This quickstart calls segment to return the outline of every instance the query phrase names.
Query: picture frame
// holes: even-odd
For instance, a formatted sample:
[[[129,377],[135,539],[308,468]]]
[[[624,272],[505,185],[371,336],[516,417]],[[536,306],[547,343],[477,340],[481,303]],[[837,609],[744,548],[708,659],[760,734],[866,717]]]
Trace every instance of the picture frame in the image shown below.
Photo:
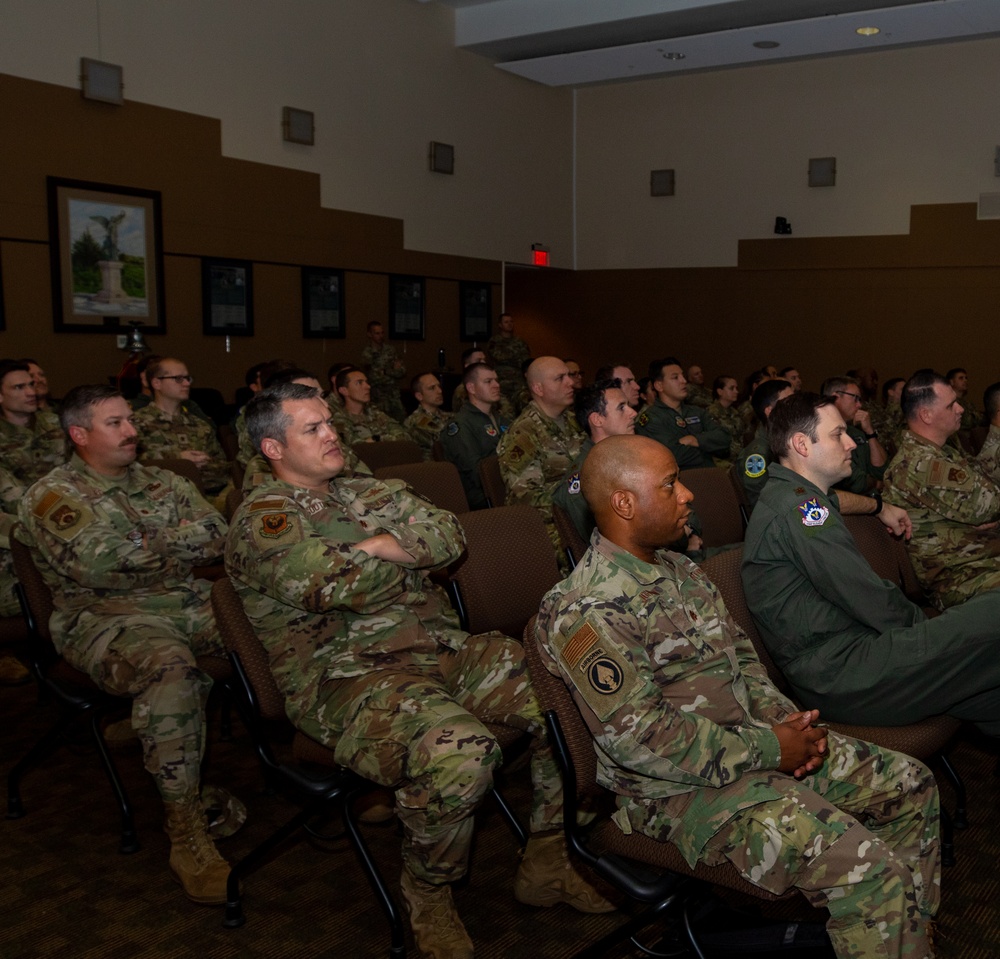
[[[301,270],[303,338],[346,338],[344,303],[344,271],[336,269],[305,267]]]
[[[389,337],[393,339],[424,340],[425,336],[424,323],[425,281],[423,277],[396,275],[391,275],[389,279]]]
[[[460,326],[459,341],[485,344],[492,337],[492,285],[488,283],[465,281],[461,281],[459,289],[460,297]]]
[[[203,335],[244,336],[253,336],[253,285],[252,262],[245,260],[205,257],[202,263]]]
[[[51,177],[47,177],[50,255],[54,328],[56,332],[126,332],[135,324],[150,333],[165,334],[161,201],[160,192],[88,181]]]
[[[2,262],[0,262],[0,332],[5,331],[6,329],[6,322],[4,296],[4,290],[2,266]]]

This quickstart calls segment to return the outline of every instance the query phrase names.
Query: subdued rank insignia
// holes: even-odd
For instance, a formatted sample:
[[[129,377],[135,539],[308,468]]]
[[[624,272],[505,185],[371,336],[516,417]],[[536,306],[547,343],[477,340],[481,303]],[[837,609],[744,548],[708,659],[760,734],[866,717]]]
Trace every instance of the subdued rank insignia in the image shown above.
[[[491,437],[494,437],[498,435],[497,429],[491,424],[487,424],[484,428],[487,435]]]
[[[262,518],[260,531],[261,535],[272,538],[277,538],[289,531],[288,515],[284,512],[279,513],[271,513],[263,516]]]
[[[760,453],[754,453],[747,457],[745,463],[745,471],[746,475],[752,478],[757,478],[766,473],[767,469],[765,458]]]
[[[568,493],[571,495],[579,495],[581,488],[579,471],[575,471],[570,477],[568,483]]]
[[[800,486],[800,487],[795,488],[794,492],[798,495],[802,495],[806,492],[805,488]]]
[[[460,428],[458,423],[453,421],[447,427],[447,435],[452,436],[457,435]]]
[[[828,518],[829,512],[828,508],[819,504],[817,499],[813,498],[798,505],[798,509],[802,516],[802,524],[808,527],[815,527],[822,526]]]

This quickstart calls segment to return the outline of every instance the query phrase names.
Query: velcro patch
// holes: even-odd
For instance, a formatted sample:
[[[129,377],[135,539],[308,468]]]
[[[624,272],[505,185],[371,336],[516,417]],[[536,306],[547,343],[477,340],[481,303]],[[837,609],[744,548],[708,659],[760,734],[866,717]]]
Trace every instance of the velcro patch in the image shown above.
[[[42,516],[41,507],[47,503],[48,509],[42,521],[45,529],[64,542],[69,542],[76,538],[95,518],[91,509],[83,503],[67,500],[54,492],[48,492],[34,509],[35,516]]]
[[[929,485],[946,488],[961,489],[971,486],[971,478],[969,470],[955,464],[950,463],[945,460],[933,460],[929,465],[927,472],[927,481]]]
[[[287,505],[284,498],[270,499],[263,499],[253,502],[248,508],[248,512],[265,511],[273,511],[280,510]]]
[[[567,638],[560,634],[554,637],[552,641],[558,656],[577,690],[598,719],[602,723],[628,701],[637,682],[636,670],[619,644],[605,635],[599,624],[584,621]]]
[[[305,535],[296,513],[283,511],[260,512],[253,516],[249,526],[256,544],[261,550],[269,551],[278,546],[284,548],[302,541]]]
[[[34,515],[39,518],[43,517],[61,498],[59,493],[49,490],[38,502],[33,509]]]

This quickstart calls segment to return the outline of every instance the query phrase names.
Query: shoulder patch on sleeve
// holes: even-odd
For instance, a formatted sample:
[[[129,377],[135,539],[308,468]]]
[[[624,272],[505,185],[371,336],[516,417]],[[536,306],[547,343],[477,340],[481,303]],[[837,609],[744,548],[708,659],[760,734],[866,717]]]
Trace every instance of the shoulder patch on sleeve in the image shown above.
[[[758,478],[767,472],[767,465],[764,457],[758,453],[753,453],[746,457],[744,469],[747,476],[753,478]]]
[[[40,499],[33,508],[33,512],[36,517],[41,518],[61,499],[60,494],[51,489]]]
[[[646,426],[649,419],[649,415],[647,411],[642,411],[638,416],[635,421],[635,426]]]
[[[460,430],[459,422],[453,421],[448,424],[446,431],[449,436],[453,436],[458,434]]]
[[[276,546],[287,547],[302,541],[305,537],[304,531],[297,515],[287,511],[273,509],[269,511],[260,511],[247,518],[255,545],[262,550],[269,550]]]
[[[66,542],[72,541],[93,521],[94,515],[91,509],[83,503],[67,500],[51,490],[36,506],[34,510],[35,515],[41,518],[43,527],[58,538]]]
[[[926,475],[928,484],[935,486],[956,489],[961,489],[971,486],[972,477],[969,470],[965,468],[942,459],[934,459],[929,463]]]
[[[629,699],[637,680],[636,670],[619,644],[606,636],[600,625],[584,620],[567,636],[560,633],[552,637],[552,644],[558,657],[577,690],[599,720],[604,722]]]

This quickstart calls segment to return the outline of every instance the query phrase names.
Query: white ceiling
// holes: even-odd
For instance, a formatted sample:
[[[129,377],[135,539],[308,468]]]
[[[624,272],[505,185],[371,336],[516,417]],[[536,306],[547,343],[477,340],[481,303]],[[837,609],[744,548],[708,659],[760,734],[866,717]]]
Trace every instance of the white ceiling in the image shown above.
[[[440,3],[454,9],[456,46],[488,57],[500,68],[549,86],[575,86],[860,52],[874,52],[909,46],[956,41],[1000,34],[1000,0],[935,0],[919,3],[866,0],[418,0]],[[868,37],[857,34],[858,27],[879,27],[879,34]],[[753,45],[759,41],[778,44],[764,50]]]

